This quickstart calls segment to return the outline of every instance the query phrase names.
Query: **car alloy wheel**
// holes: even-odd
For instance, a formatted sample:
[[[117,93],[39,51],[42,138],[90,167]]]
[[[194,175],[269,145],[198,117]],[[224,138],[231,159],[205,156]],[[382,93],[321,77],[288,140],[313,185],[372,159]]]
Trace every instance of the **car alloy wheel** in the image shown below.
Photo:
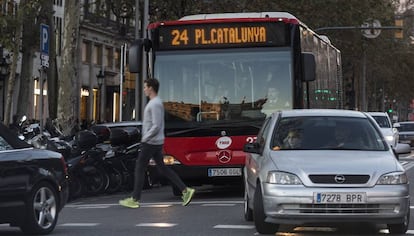
[[[33,234],[46,234],[51,232],[55,227],[57,222],[59,209],[58,208],[58,203],[59,199],[55,190],[50,184],[45,182],[42,182],[34,186],[27,200],[26,215],[26,219],[25,223],[21,227],[22,231],[26,233]]]

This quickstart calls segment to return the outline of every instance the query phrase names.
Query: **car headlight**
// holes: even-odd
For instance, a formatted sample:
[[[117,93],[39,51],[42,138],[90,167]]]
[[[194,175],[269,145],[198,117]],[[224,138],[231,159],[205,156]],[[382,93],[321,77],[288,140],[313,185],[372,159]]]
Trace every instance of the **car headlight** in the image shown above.
[[[386,140],[392,142],[390,141],[394,141],[394,137],[390,135],[386,136],[385,137]]]
[[[276,171],[272,171],[268,173],[267,178],[267,183],[273,184],[292,185],[301,185],[302,183],[300,179],[295,175],[290,173]]]
[[[381,176],[377,182],[378,185],[391,185],[406,184],[408,183],[408,179],[406,173],[402,172],[396,172],[387,174]]]

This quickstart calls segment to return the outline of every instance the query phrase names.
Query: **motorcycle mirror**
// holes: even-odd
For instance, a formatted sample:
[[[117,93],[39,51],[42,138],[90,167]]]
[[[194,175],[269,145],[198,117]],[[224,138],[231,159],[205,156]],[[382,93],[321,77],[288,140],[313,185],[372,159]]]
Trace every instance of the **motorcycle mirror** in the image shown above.
[[[22,117],[20,121],[22,123],[26,121],[27,120],[27,116],[25,115],[23,116]]]

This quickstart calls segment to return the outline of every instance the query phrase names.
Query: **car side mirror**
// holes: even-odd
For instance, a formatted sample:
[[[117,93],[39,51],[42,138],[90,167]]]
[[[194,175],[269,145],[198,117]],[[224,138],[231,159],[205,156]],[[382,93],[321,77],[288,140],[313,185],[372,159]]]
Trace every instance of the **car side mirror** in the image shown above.
[[[398,123],[394,123],[393,126],[393,128],[400,128],[400,124]]]
[[[407,154],[411,153],[411,146],[409,144],[399,143],[398,143],[395,148],[392,149],[394,149],[396,154]]]
[[[245,152],[249,153],[253,153],[260,154],[260,145],[257,143],[248,143],[244,145],[243,150]]]

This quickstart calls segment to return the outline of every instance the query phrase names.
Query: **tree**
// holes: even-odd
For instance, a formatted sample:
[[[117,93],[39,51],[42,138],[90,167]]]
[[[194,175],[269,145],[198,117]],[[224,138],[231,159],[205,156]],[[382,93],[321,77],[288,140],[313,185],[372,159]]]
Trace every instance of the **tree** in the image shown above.
[[[22,61],[19,88],[19,98],[16,102],[17,106],[16,116],[20,117],[27,114],[31,104],[30,101],[32,100],[31,96],[30,85],[33,79],[32,76],[33,68],[41,65],[33,65],[33,58],[35,57],[35,53],[39,51],[40,25],[42,23],[49,25],[50,29],[53,29],[53,21],[51,20],[53,15],[53,0],[42,0],[32,1],[26,0],[21,2],[21,4],[24,8],[23,19],[22,18],[23,26],[21,45]],[[50,43],[50,58],[55,58],[51,56],[54,51],[53,42],[54,42],[52,32],[49,39]],[[55,97],[53,93],[48,93],[50,97]],[[53,83],[48,83],[48,87],[52,87]],[[50,65],[54,65],[53,60],[50,60]],[[53,98],[49,103],[53,104]],[[54,81],[52,78],[50,81]]]
[[[78,78],[77,63],[77,52],[79,41],[78,43],[80,11],[80,0],[71,0],[65,2],[64,15],[64,20],[65,24],[64,26],[62,60],[60,71],[60,76],[58,84],[58,88],[59,92],[58,101],[57,116],[59,123],[64,130],[68,130],[75,121],[79,113],[79,100],[77,96],[77,92],[79,88],[77,78]]]
[[[49,0],[21,0],[20,4],[16,4],[12,1],[7,2],[7,14],[0,16],[1,32],[0,44],[9,50],[12,57],[12,64],[11,64],[7,94],[6,99],[4,123],[9,125],[11,116],[11,107],[12,103],[16,103],[17,110],[15,114],[19,117],[27,114],[31,100],[29,86],[32,78],[33,64],[33,59],[35,52],[39,50],[39,23],[46,18],[45,15],[50,16],[53,14],[53,10],[45,11],[43,5],[48,4],[52,7],[53,1]],[[13,97],[16,80],[16,76],[17,62],[21,54],[21,68],[18,99],[13,102]]]
[[[22,20],[24,16],[24,7],[18,9],[16,5],[8,3],[7,9],[8,9],[6,16],[2,14],[0,20],[0,36],[1,34],[0,43],[1,45],[8,50],[11,56],[12,60],[8,82],[8,86],[5,105],[4,109],[5,113],[3,120],[4,124],[7,125],[10,123],[12,97],[14,89],[16,74],[17,63],[19,54],[19,50],[21,43],[20,39],[20,35],[22,28]]]

